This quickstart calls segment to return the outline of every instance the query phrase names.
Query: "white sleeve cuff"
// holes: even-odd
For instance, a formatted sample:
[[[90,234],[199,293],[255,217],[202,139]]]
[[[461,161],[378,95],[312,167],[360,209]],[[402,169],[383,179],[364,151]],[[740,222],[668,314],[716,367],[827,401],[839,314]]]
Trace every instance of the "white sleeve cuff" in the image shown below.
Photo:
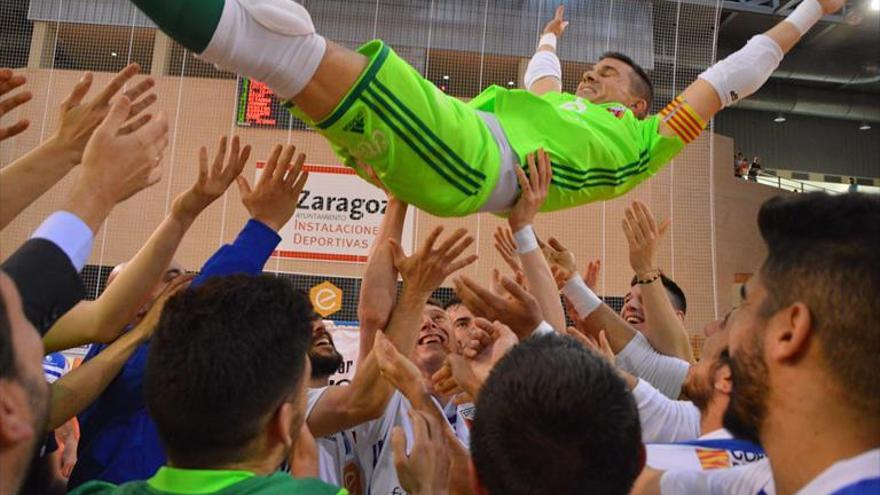
[[[616,356],[616,363],[623,370],[637,377],[644,379],[665,396],[674,400],[680,396],[681,389],[691,364],[686,361],[657,352],[643,334],[637,332],[630,341]]]
[[[555,331],[551,325],[545,321],[542,321],[534,330],[531,335],[534,336],[541,336],[554,333]]]
[[[580,274],[575,271],[571,276],[562,289],[563,294],[571,301],[580,318],[585,318],[602,305],[602,300],[587,286]]]
[[[561,80],[562,76],[561,64],[556,54],[550,51],[538,51],[531,59],[524,75],[524,82],[526,89],[531,89],[532,85],[540,79],[546,77],[553,77]]]
[[[36,230],[30,238],[42,238],[54,243],[67,255],[78,272],[82,270],[89,258],[93,245],[94,235],[90,228],[77,216],[69,212],[61,210],[52,213]]]

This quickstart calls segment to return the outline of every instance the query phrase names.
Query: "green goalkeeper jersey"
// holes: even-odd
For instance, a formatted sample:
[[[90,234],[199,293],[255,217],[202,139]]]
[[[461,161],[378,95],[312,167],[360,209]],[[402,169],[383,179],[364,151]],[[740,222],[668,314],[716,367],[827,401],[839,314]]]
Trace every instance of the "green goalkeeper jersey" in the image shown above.
[[[655,115],[640,121],[625,105],[617,103],[595,104],[569,93],[550,92],[540,96],[523,90],[510,90],[492,85],[470,102],[470,106],[496,115],[512,148],[522,164],[526,164],[526,155],[542,147],[551,157],[553,173],[552,185],[542,211],[553,211],[599,200],[605,200],[620,196],[657,172],[683,148],[684,144],[679,138],[665,137],[659,133],[660,117]]]

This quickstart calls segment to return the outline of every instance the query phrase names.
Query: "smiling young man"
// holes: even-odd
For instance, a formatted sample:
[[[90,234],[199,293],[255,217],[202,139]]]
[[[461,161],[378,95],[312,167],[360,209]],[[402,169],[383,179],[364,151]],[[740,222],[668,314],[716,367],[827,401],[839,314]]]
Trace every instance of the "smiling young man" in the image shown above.
[[[342,161],[367,178],[358,161],[370,165],[381,181],[397,198],[437,216],[463,216],[482,211],[504,212],[514,204],[518,191],[515,169],[525,162],[526,155],[544,147],[553,159],[553,185],[541,211],[552,211],[619,196],[658,171],[699,134],[716,112],[761,88],[789,49],[824,15],[839,10],[844,0],[805,0],[787,19],[763,35],[754,36],[746,46],[704,72],[659,114],[647,116],[651,102],[651,85],[644,71],[622,54],[607,54],[586,74],[577,94],[562,93],[560,60],[555,55],[556,42],[566,25],[561,7],[546,28],[524,78],[526,91],[491,86],[468,104],[442,92],[379,40],[367,43],[355,53],[316,34],[309,12],[299,3],[286,0],[202,0],[182,3],[176,0],[133,0],[163,31],[208,62],[241,75],[263,81],[301,118],[331,142]]]

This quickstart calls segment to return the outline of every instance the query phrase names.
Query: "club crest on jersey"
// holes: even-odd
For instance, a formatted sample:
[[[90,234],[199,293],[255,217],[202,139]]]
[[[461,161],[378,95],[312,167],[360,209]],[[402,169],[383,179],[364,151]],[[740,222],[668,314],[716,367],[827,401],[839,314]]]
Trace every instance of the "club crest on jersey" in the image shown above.
[[[620,119],[626,114],[627,108],[623,106],[613,106],[611,107],[607,107],[606,109],[617,118]]]

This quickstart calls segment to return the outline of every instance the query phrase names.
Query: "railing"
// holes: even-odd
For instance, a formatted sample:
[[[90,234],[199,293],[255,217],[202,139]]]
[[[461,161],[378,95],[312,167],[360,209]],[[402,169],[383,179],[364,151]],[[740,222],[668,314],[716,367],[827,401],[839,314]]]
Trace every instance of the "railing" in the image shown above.
[[[801,193],[805,192],[822,191],[834,194],[840,193],[840,190],[829,187],[825,187],[812,182],[798,180],[778,176],[759,171],[755,180],[749,177],[743,177],[743,180],[747,180],[780,189]]]

